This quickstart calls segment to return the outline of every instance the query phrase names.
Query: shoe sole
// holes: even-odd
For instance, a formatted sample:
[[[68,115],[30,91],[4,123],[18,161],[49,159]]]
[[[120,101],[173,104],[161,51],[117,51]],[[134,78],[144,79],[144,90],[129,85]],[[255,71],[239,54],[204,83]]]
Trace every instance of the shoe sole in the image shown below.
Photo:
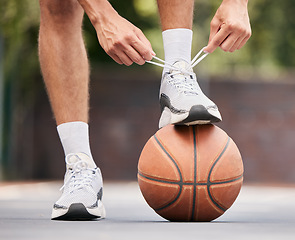
[[[207,124],[219,122],[221,121],[221,117],[219,111],[217,110],[213,110],[213,109],[209,112],[210,111],[203,106],[201,105],[194,105],[196,106],[192,106],[187,117],[181,121],[173,124],[178,125],[188,125],[203,124]]]
[[[183,113],[175,113],[175,111],[171,111],[168,107],[165,107],[161,115],[159,127],[163,127],[168,124],[181,125],[187,125],[187,126],[200,124],[209,124],[219,122],[222,120],[221,116],[218,110],[213,109],[213,108],[208,110],[202,105],[195,105],[191,107],[190,111]]]
[[[53,208],[52,215],[52,220],[63,220],[72,221],[77,220],[84,221],[96,219],[102,219],[106,217],[105,209],[101,201],[99,201],[97,207],[93,208],[87,208],[81,203],[75,203],[71,204],[69,208],[63,208],[57,209]]]
[[[187,111],[175,108],[171,103],[170,98],[166,95],[162,93],[160,99],[160,104],[162,113],[159,124],[159,128],[163,127],[169,124],[182,125],[186,125],[207,124],[214,123],[222,121],[221,115],[216,106],[207,108],[202,105],[195,105],[191,107],[189,111]]]

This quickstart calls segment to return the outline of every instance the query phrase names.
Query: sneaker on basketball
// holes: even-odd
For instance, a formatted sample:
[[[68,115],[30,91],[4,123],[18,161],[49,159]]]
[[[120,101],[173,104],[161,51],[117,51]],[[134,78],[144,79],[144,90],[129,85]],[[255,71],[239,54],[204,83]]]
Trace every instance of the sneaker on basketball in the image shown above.
[[[177,61],[171,66],[169,71],[164,73],[162,77],[160,91],[160,96],[161,115],[159,123],[159,129],[169,124],[184,125],[205,124],[222,121],[222,118],[218,108],[202,91],[198,84],[196,76],[192,69],[191,64],[184,61]]]
[[[62,188],[63,192],[62,195],[57,202],[53,205],[52,218],[54,220],[88,220],[98,218],[105,218],[105,210],[102,201],[103,184],[100,170],[86,154],[82,153],[78,153],[76,154],[70,154],[66,156],[67,169],[64,180],[64,184]]]

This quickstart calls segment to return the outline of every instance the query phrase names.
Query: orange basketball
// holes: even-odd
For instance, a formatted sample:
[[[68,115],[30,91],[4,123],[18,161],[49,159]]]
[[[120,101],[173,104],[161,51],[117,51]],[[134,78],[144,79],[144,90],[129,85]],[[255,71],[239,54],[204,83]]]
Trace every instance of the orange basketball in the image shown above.
[[[138,182],[142,193],[149,206],[153,208],[159,215],[170,221],[211,221],[222,215],[234,202],[240,191],[243,180],[243,164],[240,153],[236,145],[230,137],[222,130],[216,126],[212,125],[180,126],[174,126],[170,125],[161,129],[153,136],[148,141],[142,150],[138,165]]]

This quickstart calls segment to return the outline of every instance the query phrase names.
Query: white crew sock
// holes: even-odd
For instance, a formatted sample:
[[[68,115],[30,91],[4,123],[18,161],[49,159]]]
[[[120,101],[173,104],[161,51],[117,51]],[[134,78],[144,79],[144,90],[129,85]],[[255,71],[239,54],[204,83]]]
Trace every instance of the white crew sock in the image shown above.
[[[64,150],[65,156],[72,153],[79,153],[81,152],[87,154],[93,161],[93,159],[90,148],[89,139],[89,128],[87,123],[78,121],[76,122],[69,122],[58,125],[57,128],[58,133]]]
[[[183,60],[189,63],[191,62],[191,58],[192,38],[193,34],[192,30],[183,28],[179,28],[175,29],[169,29],[162,32],[163,41],[165,57],[165,61],[170,64],[172,64],[176,62],[176,61]],[[167,70],[166,68],[164,68],[163,73],[167,71],[169,71],[167,66]]]

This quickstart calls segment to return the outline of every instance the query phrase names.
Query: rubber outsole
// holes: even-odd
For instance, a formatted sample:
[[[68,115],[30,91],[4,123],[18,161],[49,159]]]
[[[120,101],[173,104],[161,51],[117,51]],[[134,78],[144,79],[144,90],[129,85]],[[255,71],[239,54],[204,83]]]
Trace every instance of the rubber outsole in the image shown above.
[[[218,122],[222,121],[221,116],[216,106],[209,107],[208,109],[202,105],[196,105],[192,106],[190,110],[186,111],[181,109],[178,109],[173,106],[172,105],[169,97],[162,92],[160,99],[161,112],[162,112],[160,119],[159,126],[160,128],[168,124],[181,125],[188,125],[205,124],[209,124]]]
[[[73,203],[75,204],[71,204],[67,212],[63,215],[53,218],[51,219],[54,220],[62,220],[73,221],[77,220],[84,221],[96,219],[102,218],[102,216],[97,216],[89,213],[86,208],[82,203]]]
[[[217,117],[209,113],[207,109],[204,106],[200,105],[195,105],[190,109],[188,117],[181,121],[182,122],[175,123],[175,125],[187,125],[202,124],[206,124],[219,122],[222,120]]]

